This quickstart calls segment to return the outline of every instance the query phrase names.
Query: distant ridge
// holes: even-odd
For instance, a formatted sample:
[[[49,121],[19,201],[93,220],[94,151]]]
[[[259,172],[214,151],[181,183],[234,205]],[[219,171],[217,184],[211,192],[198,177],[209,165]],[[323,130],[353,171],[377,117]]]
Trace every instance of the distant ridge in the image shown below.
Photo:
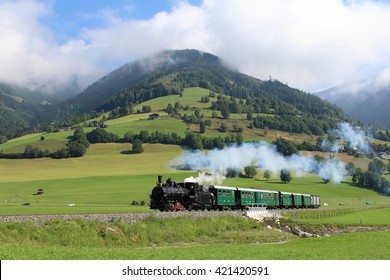
[[[390,120],[389,116],[390,108],[390,84],[384,81],[380,81],[379,77],[376,78],[364,80],[331,88],[314,94],[335,104],[344,110],[349,115],[354,118],[372,126],[383,129],[390,130]]]

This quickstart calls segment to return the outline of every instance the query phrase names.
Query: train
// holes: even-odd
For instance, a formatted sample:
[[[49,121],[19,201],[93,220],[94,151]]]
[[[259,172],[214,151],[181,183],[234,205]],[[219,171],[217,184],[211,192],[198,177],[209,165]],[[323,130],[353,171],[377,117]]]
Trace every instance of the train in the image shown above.
[[[268,209],[301,208],[318,208],[320,205],[320,197],[316,195],[267,190],[214,185],[200,184],[195,181],[187,181],[180,183],[176,183],[169,177],[164,184],[160,174],[157,183],[150,195],[150,209],[163,211],[206,210],[243,210],[252,207],[264,207]]]

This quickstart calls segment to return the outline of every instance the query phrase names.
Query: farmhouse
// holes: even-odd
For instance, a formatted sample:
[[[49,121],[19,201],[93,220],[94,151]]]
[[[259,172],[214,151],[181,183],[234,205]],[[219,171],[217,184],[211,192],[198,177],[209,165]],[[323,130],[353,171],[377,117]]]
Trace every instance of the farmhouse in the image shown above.
[[[390,158],[390,154],[389,154],[385,152],[380,152],[379,154],[378,152],[378,157],[382,159],[389,160]]]
[[[44,194],[44,190],[40,188],[36,191],[37,196],[38,195],[40,195]]]
[[[149,116],[150,121],[151,120],[153,120],[159,117],[159,114],[155,113],[151,114]]]

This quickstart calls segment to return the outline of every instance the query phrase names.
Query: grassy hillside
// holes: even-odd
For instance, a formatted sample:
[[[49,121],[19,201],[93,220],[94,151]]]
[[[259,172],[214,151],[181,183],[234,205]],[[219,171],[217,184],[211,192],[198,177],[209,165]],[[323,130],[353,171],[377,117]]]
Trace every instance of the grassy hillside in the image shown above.
[[[157,175],[162,174],[166,179],[168,175],[178,182],[189,176],[197,175],[196,172],[174,170],[169,166],[173,159],[181,155],[183,151],[180,147],[172,145],[150,144],[144,145],[145,152],[141,154],[129,154],[130,144],[93,144],[84,157],[58,160],[50,159],[20,160],[0,160],[0,169],[5,171],[0,178],[0,214],[65,213],[92,213],[142,211],[148,211],[148,207],[130,207],[132,200],[148,202],[150,191],[155,184]],[[262,170],[258,170],[257,178],[251,179],[240,178],[228,179],[223,184],[235,186],[316,194],[321,196],[322,202],[326,202],[331,207],[370,207],[364,203],[368,201],[376,205],[390,205],[389,197],[380,195],[373,191],[354,187],[349,182],[338,184],[323,184],[321,179],[317,176],[313,175],[300,178],[294,177],[290,184],[282,184],[277,174],[268,181],[262,180]],[[39,188],[45,189],[45,195],[34,195]],[[32,206],[26,207],[20,206],[26,202],[30,202]],[[74,203],[77,207],[68,207],[67,203]]]
[[[131,144],[108,143],[91,145],[84,157],[58,160],[45,158],[32,160],[0,160],[0,169],[5,171],[0,178],[0,214],[23,213],[36,213],[103,212],[110,211],[114,212],[131,211],[147,211],[147,206],[140,209],[130,208],[129,204],[134,200],[148,202],[148,196],[158,174],[171,175],[177,182],[196,173],[173,170],[169,163],[183,152],[182,148],[172,145],[144,144],[145,152],[141,154],[130,154]],[[186,131],[199,131],[199,125],[184,123],[181,119],[170,117],[164,110],[168,103],[172,104],[179,102],[182,106],[197,107],[212,123],[204,135],[212,137],[229,135],[234,126],[242,127],[245,140],[265,141],[270,142],[280,136],[299,142],[304,140],[314,142],[316,137],[284,133],[279,131],[264,131],[260,129],[249,129],[245,114],[232,114],[228,120],[211,117],[210,103],[201,103],[199,99],[210,91],[202,88],[186,88],[182,95],[165,96],[139,104],[136,110],[145,105],[151,106],[153,113],[158,113],[160,117],[153,120],[147,119],[150,113],[130,115],[106,121],[108,131],[122,136],[129,131],[137,133],[142,130],[168,132],[175,132],[183,137]],[[257,179],[228,179],[224,184],[231,185],[316,194],[321,196],[323,202],[335,207],[340,204],[352,206],[364,206],[366,200],[377,204],[389,203],[388,198],[369,190],[356,188],[347,183],[339,184],[323,184],[321,179],[313,175],[294,179],[289,185],[281,184],[277,174],[269,181],[262,180],[262,170],[258,170]],[[32,134],[14,139],[0,146],[0,152],[23,152],[27,145],[55,151],[66,144],[73,131],[62,131],[55,133],[44,133]],[[335,156],[346,162],[352,162],[358,167],[367,168],[369,160],[340,154]],[[47,192],[42,196],[33,195],[38,188],[43,188]],[[229,130],[223,133],[218,130],[223,121]],[[32,207],[20,207],[21,203],[31,202]],[[327,153],[307,152],[311,156],[318,153],[327,158]],[[180,114],[193,114],[193,111],[180,110]],[[67,203],[74,203],[79,207],[71,208],[66,206]],[[85,127],[84,132],[92,131],[93,127]]]
[[[107,131],[114,133],[122,137],[128,131],[138,133],[142,130],[146,130],[150,132],[158,131],[165,132],[176,132],[179,136],[184,136],[185,131],[190,131],[199,132],[199,125],[195,124],[186,124],[181,119],[170,117],[164,110],[168,103],[174,105],[177,101],[183,106],[200,108],[203,115],[211,121],[212,125],[206,132],[205,136],[215,137],[219,135],[223,137],[232,132],[234,125],[243,128],[243,135],[246,140],[251,141],[265,141],[270,142],[280,136],[297,141],[302,141],[305,139],[311,141],[315,141],[316,137],[300,135],[296,135],[278,131],[267,131],[265,136],[263,129],[249,129],[245,128],[249,125],[245,114],[231,114],[229,120],[223,120],[220,118],[211,118],[211,110],[208,109],[215,98],[211,98],[210,103],[204,103],[200,102],[201,97],[209,94],[210,91],[199,87],[184,89],[182,96],[176,95],[162,97],[144,102],[135,107],[135,111],[139,110],[144,106],[151,106],[152,111],[148,113],[133,114],[123,117],[106,121]],[[64,146],[74,131],[61,131],[54,133],[39,133],[26,135],[9,141],[0,145],[0,150],[5,153],[22,152],[28,144],[45,150],[54,151]],[[218,131],[222,122],[226,124],[228,130],[225,134]],[[148,119],[151,113],[158,113],[160,117],[153,120]],[[180,110],[181,114],[193,115],[193,111],[188,111]],[[85,133],[94,130],[90,126],[84,128]],[[45,140],[41,141],[42,136]]]
[[[318,194],[329,206],[323,206],[318,210],[300,210],[285,213],[291,223],[313,230],[325,228],[335,231],[348,229],[353,232],[320,238],[299,238],[294,235],[268,229],[263,223],[238,217],[202,218],[196,220],[185,218],[159,220],[154,218],[133,224],[116,221],[109,222],[87,221],[80,219],[61,221],[57,220],[45,222],[41,224],[16,222],[0,223],[0,259],[238,259],[388,259],[389,230],[374,232],[354,232],[355,226],[370,230],[379,226],[386,228],[390,226],[389,216],[390,199],[373,191],[354,187],[348,182],[337,184],[324,184],[318,176],[311,175],[299,178],[295,176],[290,184],[282,184],[276,174],[268,182],[262,179],[262,170],[258,170],[257,178],[237,178],[225,180],[224,185]],[[91,144],[85,157],[69,159],[0,160],[0,215],[15,214],[55,214],[141,212],[150,211],[147,206],[131,206],[131,201],[146,202],[159,174],[166,178],[170,176],[178,182],[189,176],[195,176],[196,172],[180,171],[170,168],[169,162],[184,152],[181,147],[171,145],[144,144],[145,152],[141,154],[129,154],[130,144]],[[44,195],[34,195],[38,187],[45,190]],[[30,202],[31,206],[20,206],[26,202]],[[68,203],[76,204],[69,208]]]

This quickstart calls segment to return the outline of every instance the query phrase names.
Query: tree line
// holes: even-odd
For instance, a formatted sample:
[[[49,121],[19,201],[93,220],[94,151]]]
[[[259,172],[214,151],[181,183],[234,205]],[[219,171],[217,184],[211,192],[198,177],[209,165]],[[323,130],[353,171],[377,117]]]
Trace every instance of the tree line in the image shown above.
[[[368,170],[364,171],[364,170],[360,168],[356,168],[356,169],[352,176],[352,181],[355,186],[357,186],[375,190],[382,193],[390,194],[390,182],[386,178],[382,176],[386,171],[390,173],[390,161],[387,167],[382,160],[378,158],[374,158],[368,165]]]
[[[2,151],[0,151],[0,158],[13,159],[20,159],[25,158],[30,159],[48,157],[55,159],[67,158],[76,157],[82,157],[86,152],[90,144],[81,126],[78,126],[75,130],[74,134],[70,138],[66,146],[54,152],[50,152],[49,150],[43,150],[38,147],[34,147],[31,145],[27,145],[23,153],[5,153]],[[40,141],[45,141],[44,137],[42,136]]]

